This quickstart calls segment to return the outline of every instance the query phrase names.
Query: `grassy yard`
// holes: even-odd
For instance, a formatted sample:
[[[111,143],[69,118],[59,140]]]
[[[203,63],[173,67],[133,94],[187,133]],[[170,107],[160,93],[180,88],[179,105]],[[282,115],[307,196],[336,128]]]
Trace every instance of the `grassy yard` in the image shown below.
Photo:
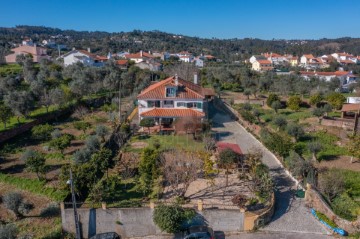
[[[138,136],[131,138],[131,139],[128,144],[124,150],[128,152],[141,152],[143,148],[137,148],[131,147],[132,143],[139,142],[143,142],[150,146],[157,142],[161,145],[159,149],[169,149],[174,148],[182,150],[199,151],[203,150],[204,146],[203,142],[194,140],[192,136],[193,135],[149,135],[151,136],[146,135],[144,136]]]
[[[16,177],[11,175],[5,174],[0,173],[0,182],[6,183],[11,185],[18,189],[25,190],[35,194],[37,194],[45,196],[59,202],[64,200],[68,193],[68,192],[45,186],[44,182],[40,181],[36,179],[32,179]]]
[[[1,77],[5,77],[9,75],[13,75],[17,74],[21,72],[22,68],[19,64],[8,64],[4,65],[1,65],[0,68],[0,75]]]
[[[19,118],[20,124],[22,124],[30,122],[34,120],[34,118],[47,114],[45,106],[40,108],[36,109],[30,113],[29,117],[25,118],[26,117],[21,117]],[[0,132],[6,130],[16,127],[18,125],[18,121],[16,116],[12,116],[14,117],[11,117],[9,122],[7,123],[6,128],[5,130],[4,126],[5,125],[1,123],[0,126]],[[48,114],[49,113],[55,112],[58,108],[55,106],[51,106],[50,105]]]

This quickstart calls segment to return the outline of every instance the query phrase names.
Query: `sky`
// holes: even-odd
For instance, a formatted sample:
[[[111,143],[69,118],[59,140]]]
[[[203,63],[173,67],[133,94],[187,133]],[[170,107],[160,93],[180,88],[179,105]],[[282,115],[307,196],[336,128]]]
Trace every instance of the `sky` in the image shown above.
[[[283,39],[309,39],[351,37],[360,37],[360,0],[11,0],[0,0],[0,27],[13,27],[17,25],[28,25],[54,27],[63,29],[116,32],[138,30],[150,31],[157,30],[182,35],[221,39],[238,38]]]

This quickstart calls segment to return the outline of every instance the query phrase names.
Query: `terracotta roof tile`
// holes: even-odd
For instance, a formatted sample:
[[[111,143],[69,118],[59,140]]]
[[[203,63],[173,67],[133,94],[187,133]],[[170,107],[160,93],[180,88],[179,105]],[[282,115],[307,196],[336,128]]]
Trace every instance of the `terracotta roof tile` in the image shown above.
[[[183,117],[204,117],[205,115],[204,113],[193,109],[170,108],[169,108],[155,108],[148,111],[141,113],[140,116],[145,117],[172,117],[176,118]]]
[[[272,62],[268,60],[256,60],[261,64],[272,64]]]
[[[116,63],[118,65],[127,65],[128,64],[128,60],[117,60]]]
[[[126,58],[130,59],[131,58],[145,58],[143,57],[149,58],[153,58],[155,57],[150,54],[145,52],[142,52],[142,56],[141,57],[141,52],[137,52],[139,53],[130,54],[126,54],[125,57]]]
[[[360,103],[355,103],[357,104],[345,104],[343,105],[341,110],[342,112],[351,111],[359,111],[360,109]]]
[[[166,86],[176,86],[175,83],[175,78],[174,76],[158,82],[151,85],[145,89],[139,94],[137,98],[140,99],[172,99],[171,97],[167,97],[165,96]],[[178,78],[178,88],[176,97],[172,97],[174,98],[187,99],[204,99],[205,95],[202,87],[191,82]]]

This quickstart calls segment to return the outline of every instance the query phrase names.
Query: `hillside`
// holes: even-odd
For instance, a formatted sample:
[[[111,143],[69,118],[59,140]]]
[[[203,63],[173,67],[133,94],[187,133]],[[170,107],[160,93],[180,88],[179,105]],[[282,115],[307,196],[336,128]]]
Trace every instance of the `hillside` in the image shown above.
[[[96,31],[96,32],[65,30],[40,26],[18,26],[11,28],[0,27],[0,63],[3,55],[8,53],[14,43],[20,43],[22,38],[27,37],[32,38],[36,43],[55,35],[57,44],[65,44],[70,49],[73,47],[83,49],[90,47],[93,52],[101,54],[106,54],[109,52],[115,52],[129,50],[132,52],[142,50],[176,52],[186,50],[196,54],[211,54],[227,61],[241,60],[248,57],[253,54],[258,54],[262,52],[276,52],[281,54],[288,53],[288,54],[301,55],[305,53],[311,53],[315,55],[328,54],[334,52],[341,52],[346,51],[356,55],[360,55],[360,39],[347,37],[335,39],[303,40],[265,40],[248,38],[240,39],[208,39],[196,37],[191,37],[168,33],[157,31],[145,31],[135,30],[131,32],[122,32],[112,33]],[[57,54],[55,51],[49,53]]]

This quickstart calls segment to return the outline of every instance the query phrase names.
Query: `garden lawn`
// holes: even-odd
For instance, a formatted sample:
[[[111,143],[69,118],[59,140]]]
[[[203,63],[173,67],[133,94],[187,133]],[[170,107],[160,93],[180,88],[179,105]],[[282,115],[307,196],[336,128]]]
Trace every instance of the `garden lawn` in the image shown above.
[[[17,74],[21,72],[22,68],[19,64],[8,64],[4,65],[1,65],[0,68],[0,75],[1,77],[5,77],[9,75],[13,75]]]
[[[40,108],[36,109],[30,113],[29,117],[25,118],[26,117],[21,117],[19,118],[20,124],[28,123],[29,122],[33,121],[37,117],[47,114],[45,106]],[[17,126],[18,126],[17,116],[16,118],[16,116],[12,116],[9,121],[6,125],[6,129],[4,128],[4,124],[2,122],[0,125],[0,131],[8,130]],[[57,110],[57,107],[55,106],[50,106],[49,109],[49,113],[51,113]]]
[[[12,185],[17,188],[23,190],[28,191],[35,194],[43,195],[54,200],[59,202],[64,200],[68,194],[68,192],[66,191],[55,189],[57,188],[49,187],[45,186],[44,182],[34,179],[22,178],[0,173],[0,182],[1,182]]]
[[[125,151],[130,152],[141,152],[143,148],[139,148],[135,149],[131,147],[131,143],[138,142],[144,142],[151,146],[157,141],[160,145],[160,149],[170,149],[174,148],[182,150],[196,151],[200,151],[204,150],[204,146],[203,142],[194,140],[192,136],[193,135],[149,135],[151,136],[146,135],[144,136],[136,136],[132,138],[131,139],[125,149]]]

